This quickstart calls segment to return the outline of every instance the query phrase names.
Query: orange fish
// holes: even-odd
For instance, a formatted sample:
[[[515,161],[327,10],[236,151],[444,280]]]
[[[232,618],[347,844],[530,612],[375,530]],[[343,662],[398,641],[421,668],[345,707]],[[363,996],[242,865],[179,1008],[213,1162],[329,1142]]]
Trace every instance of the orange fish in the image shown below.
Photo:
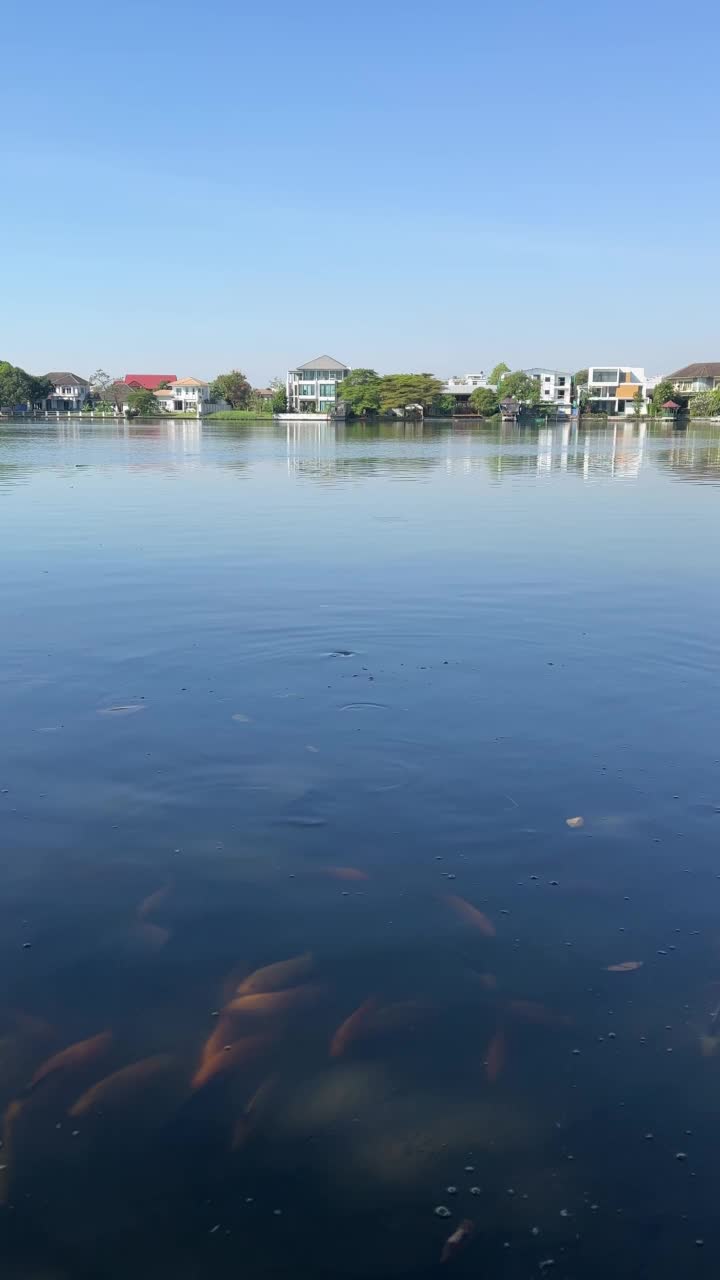
[[[627,961],[605,967],[607,972],[628,972],[636,970],[643,966],[644,961]]]
[[[108,1030],[88,1039],[76,1043],[49,1058],[34,1074],[29,1086],[32,1090],[44,1080],[57,1072],[71,1071],[83,1068],[95,1062],[107,1052],[113,1040],[112,1032]]]
[[[525,1021],[536,1025],[553,1026],[571,1025],[572,1020],[569,1016],[561,1014],[547,1008],[540,1003],[523,1000],[514,1000],[509,1002],[508,1009],[511,1014]]]
[[[14,1139],[15,1127],[23,1106],[22,1100],[15,1100],[10,1102],[5,1112],[3,1120],[3,1137],[2,1150],[0,1154],[2,1158],[2,1165],[0,1169],[0,1204],[7,1203],[10,1188],[11,1168],[14,1151]]]
[[[235,1125],[232,1139],[231,1150],[238,1150],[247,1140],[250,1136],[269,1099],[275,1090],[279,1077],[279,1073],[273,1073],[260,1084],[245,1106]]]
[[[271,964],[256,970],[242,981],[237,988],[237,995],[249,995],[270,993],[283,989],[309,974],[314,966],[313,953],[307,952],[291,959]]]
[[[212,1058],[200,1063],[192,1079],[192,1089],[199,1089],[212,1079],[225,1075],[259,1057],[273,1042],[273,1037],[266,1035],[256,1035],[242,1038],[231,1045],[229,1049],[222,1049]]]
[[[485,1063],[486,1075],[490,1083],[495,1083],[501,1074],[504,1067],[506,1054],[506,1038],[505,1031],[501,1028],[494,1035],[488,1047]]]
[[[139,919],[144,919],[155,911],[168,897],[172,889],[172,882],[168,881],[164,886],[162,886],[147,897],[139,904],[136,913]]]
[[[139,1088],[159,1075],[166,1074],[174,1060],[170,1055],[160,1054],[138,1061],[115,1072],[97,1083],[80,1096],[68,1111],[71,1117],[83,1116],[95,1108],[103,1109],[124,1104],[135,1099]]]
[[[218,1053],[222,1052],[238,1038],[235,1020],[230,1016],[224,1015],[219,1018],[215,1028],[203,1047],[200,1060],[200,1067],[206,1066]]]
[[[443,896],[446,902],[462,920],[478,929],[485,937],[493,937],[497,934],[494,924],[484,913],[461,897],[453,894]]]
[[[378,1006],[377,998],[371,996],[364,1001],[337,1029],[330,1042],[330,1057],[340,1057],[344,1053],[349,1044],[357,1038],[366,1028]]]
[[[471,1220],[465,1219],[448,1238],[444,1244],[440,1259],[441,1264],[449,1261],[455,1254],[471,1237],[474,1232],[474,1224]]]
[[[368,873],[353,867],[342,867],[337,866],[324,868],[324,874],[336,879],[346,881],[365,881],[369,879]]]
[[[324,993],[324,988],[317,984],[306,984],[285,990],[237,996],[223,1009],[223,1014],[244,1015],[252,1017],[268,1017],[287,1012],[294,1009],[307,1007],[317,1002]]]

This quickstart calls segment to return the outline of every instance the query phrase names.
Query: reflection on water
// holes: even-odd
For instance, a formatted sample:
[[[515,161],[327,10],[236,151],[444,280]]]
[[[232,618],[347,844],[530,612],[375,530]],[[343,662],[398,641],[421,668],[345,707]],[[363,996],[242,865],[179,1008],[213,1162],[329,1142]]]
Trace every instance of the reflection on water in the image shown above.
[[[678,433],[637,423],[597,430],[390,424],[379,427],[79,423],[0,427],[0,536],[3,542],[0,782],[0,1259],[8,1277],[429,1277],[433,1275],[576,1276],[715,1274],[720,1253],[716,1228],[720,971],[718,831],[716,511],[720,440],[703,428]]]

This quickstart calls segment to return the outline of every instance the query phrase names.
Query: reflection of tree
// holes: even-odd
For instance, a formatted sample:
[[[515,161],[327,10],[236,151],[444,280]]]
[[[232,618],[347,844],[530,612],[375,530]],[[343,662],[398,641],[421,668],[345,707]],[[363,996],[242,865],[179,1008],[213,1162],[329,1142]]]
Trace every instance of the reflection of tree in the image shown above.
[[[714,431],[709,435],[705,429],[701,435],[693,432],[684,433],[673,438],[669,448],[657,454],[657,461],[660,466],[674,473],[676,478],[686,480],[692,483],[720,483],[720,434]]]

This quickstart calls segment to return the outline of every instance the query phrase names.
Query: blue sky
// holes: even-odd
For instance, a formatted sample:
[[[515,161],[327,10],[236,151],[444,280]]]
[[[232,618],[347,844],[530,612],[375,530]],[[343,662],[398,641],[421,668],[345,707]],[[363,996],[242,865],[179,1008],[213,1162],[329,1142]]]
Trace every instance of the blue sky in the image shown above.
[[[663,373],[695,359],[720,359],[717,142],[720,111],[713,69],[720,18],[711,0],[691,0],[681,8],[643,0],[582,7],[565,0],[483,6],[472,0],[373,0],[347,5],[316,3],[136,0],[113,6],[77,0],[5,0],[1,89],[4,158],[0,199],[0,356],[33,370],[164,371],[208,377],[230,367],[242,367],[257,385],[320,352],[381,370],[420,369],[446,374],[491,367],[495,361],[573,367],[615,360]]]

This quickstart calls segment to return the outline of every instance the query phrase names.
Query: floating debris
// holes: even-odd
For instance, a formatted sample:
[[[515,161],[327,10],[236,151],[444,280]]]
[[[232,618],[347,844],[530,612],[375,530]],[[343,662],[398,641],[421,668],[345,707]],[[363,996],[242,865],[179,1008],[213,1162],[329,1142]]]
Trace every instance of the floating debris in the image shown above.
[[[634,971],[643,966],[644,961],[627,961],[607,966],[605,971],[612,972],[629,972]]]
[[[575,817],[570,817],[565,820],[568,827],[574,829],[580,828],[584,826],[584,818],[581,816],[573,816]]]
[[[99,708],[97,712],[98,715],[127,716],[143,711],[145,708],[143,704],[132,704],[116,705],[105,708]]]
[[[441,1218],[449,1218],[451,1215],[452,1217],[450,1209],[446,1206],[442,1205],[438,1205],[433,1211],[435,1215]]]

